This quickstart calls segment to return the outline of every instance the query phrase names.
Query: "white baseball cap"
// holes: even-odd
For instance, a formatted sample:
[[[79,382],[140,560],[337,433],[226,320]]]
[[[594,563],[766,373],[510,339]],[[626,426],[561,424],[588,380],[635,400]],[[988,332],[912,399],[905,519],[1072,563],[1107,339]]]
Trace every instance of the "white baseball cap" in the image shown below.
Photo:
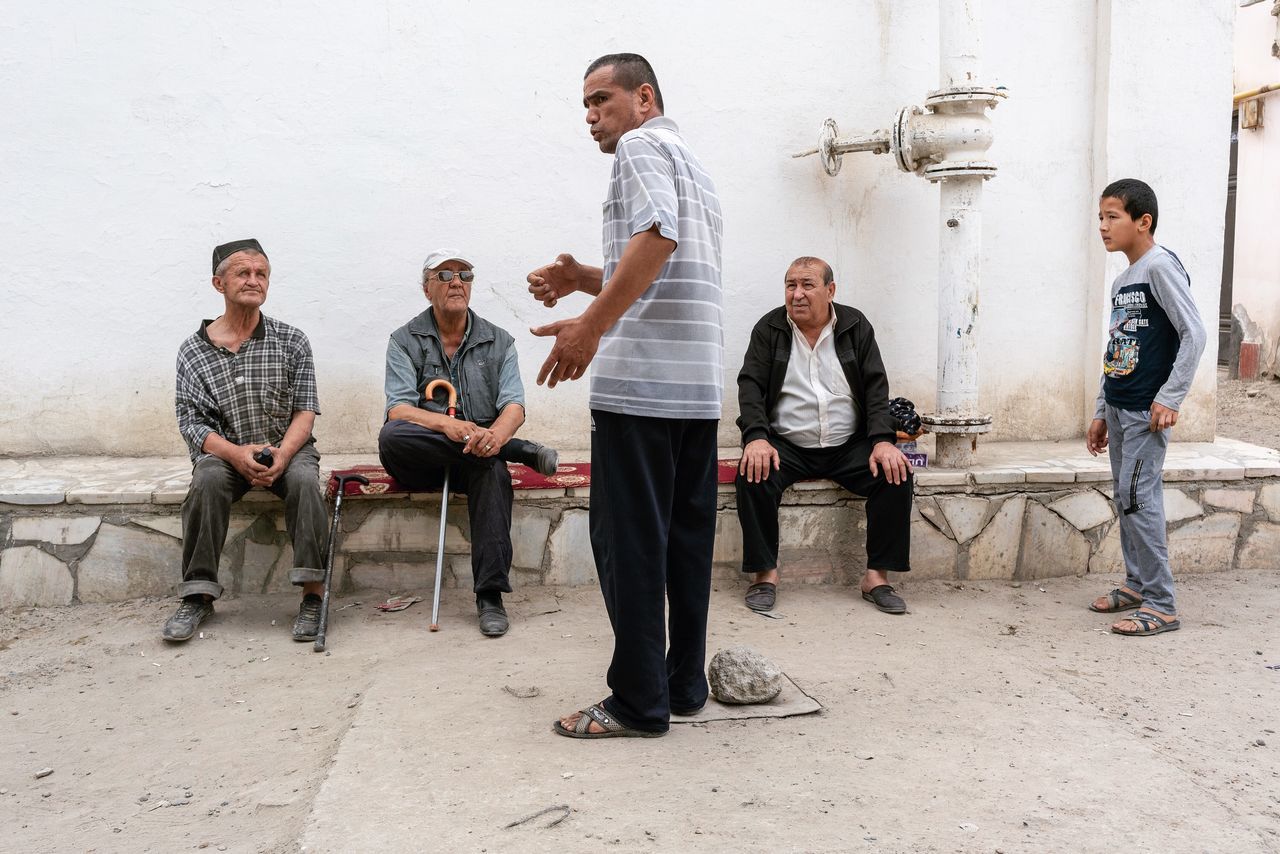
[[[424,272],[434,269],[449,260],[457,260],[471,267],[475,266],[473,262],[455,250],[449,249],[437,249],[429,254],[424,261],[422,268]]]

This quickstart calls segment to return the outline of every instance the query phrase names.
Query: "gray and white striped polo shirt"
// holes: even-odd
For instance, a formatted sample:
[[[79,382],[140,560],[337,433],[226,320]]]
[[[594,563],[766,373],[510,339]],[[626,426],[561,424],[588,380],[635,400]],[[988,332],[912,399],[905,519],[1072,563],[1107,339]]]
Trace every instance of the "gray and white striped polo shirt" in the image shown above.
[[[603,285],[607,287],[632,236],[658,225],[660,233],[678,245],[652,284],[603,337],[592,366],[591,408],[637,416],[694,419],[719,419],[721,412],[723,376],[723,330],[721,271],[722,215],[713,182],[680,136],[675,122],[660,116],[623,135],[618,143],[607,199],[603,207]]]

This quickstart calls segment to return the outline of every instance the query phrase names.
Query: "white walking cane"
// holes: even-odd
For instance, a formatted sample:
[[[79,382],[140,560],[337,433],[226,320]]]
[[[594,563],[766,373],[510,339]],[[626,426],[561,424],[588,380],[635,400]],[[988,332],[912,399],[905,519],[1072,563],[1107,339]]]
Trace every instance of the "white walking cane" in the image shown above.
[[[436,567],[431,622],[428,629],[433,632],[439,631],[439,612],[446,531],[446,519],[449,494],[449,466],[446,465],[442,493]],[[447,392],[447,415],[451,418],[457,418],[457,391],[448,380],[437,379],[430,382],[424,389],[424,395],[427,400],[433,399],[435,391],[442,386]]]

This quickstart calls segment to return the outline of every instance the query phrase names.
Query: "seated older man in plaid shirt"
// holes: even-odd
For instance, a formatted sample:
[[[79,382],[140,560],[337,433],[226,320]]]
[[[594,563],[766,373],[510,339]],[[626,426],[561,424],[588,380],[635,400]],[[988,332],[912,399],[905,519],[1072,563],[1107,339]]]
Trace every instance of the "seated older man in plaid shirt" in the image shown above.
[[[192,483],[182,508],[183,534],[182,603],[163,628],[164,639],[177,642],[190,639],[224,589],[216,580],[220,557],[228,528],[231,505],[254,486],[265,487],[284,499],[287,527],[293,543],[294,565],[289,580],[303,588],[304,598],[292,631],[295,641],[313,640],[317,633],[323,581],[326,512],[318,481],[318,458],[311,431],[319,409],[312,351],[303,332],[260,313],[269,288],[270,263],[259,242],[251,239],[224,244],[213,249],[213,286],[225,299],[225,312],[215,320],[208,320],[180,346],[177,362],[176,407],[179,429],[187,443],[194,466]]]

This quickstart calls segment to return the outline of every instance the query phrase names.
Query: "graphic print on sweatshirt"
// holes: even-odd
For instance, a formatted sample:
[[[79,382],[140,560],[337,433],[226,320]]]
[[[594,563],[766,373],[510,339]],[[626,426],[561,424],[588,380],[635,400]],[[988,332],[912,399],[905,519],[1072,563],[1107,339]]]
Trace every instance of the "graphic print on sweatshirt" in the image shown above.
[[[1103,365],[1104,374],[1109,377],[1121,377],[1130,375],[1137,369],[1140,350],[1139,331],[1149,327],[1148,308],[1149,289],[1145,283],[1122,288],[1114,298],[1109,327],[1109,338]]]

